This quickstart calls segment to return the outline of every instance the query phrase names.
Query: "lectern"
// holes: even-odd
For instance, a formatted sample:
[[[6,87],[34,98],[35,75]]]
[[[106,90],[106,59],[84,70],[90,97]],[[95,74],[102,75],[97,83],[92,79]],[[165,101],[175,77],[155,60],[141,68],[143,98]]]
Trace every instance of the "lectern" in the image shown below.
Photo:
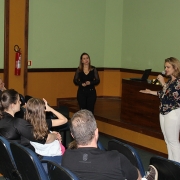
[[[154,96],[154,95],[140,93],[139,91],[145,89],[149,89],[157,91],[162,89],[163,88],[159,85],[149,84],[145,81],[146,82],[135,81],[128,79],[122,79],[122,92],[121,109],[121,113],[120,117],[121,121],[125,123],[130,124],[133,126],[138,126],[138,128],[146,130],[146,129],[157,132],[161,132],[159,120],[159,106],[160,102],[158,96]]]

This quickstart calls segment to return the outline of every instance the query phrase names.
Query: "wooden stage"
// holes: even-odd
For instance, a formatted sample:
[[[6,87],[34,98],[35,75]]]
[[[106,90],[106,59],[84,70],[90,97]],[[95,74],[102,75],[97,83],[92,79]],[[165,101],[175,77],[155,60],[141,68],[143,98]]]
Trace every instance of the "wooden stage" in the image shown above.
[[[121,100],[120,98],[104,97],[98,97],[96,102],[95,107],[94,114],[95,118],[103,122],[107,123],[124,128],[128,129],[144,134],[152,136],[156,138],[163,139],[163,136],[161,132],[158,132],[152,128],[143,128],[136,126],[131,123],[126,123],[121,120],[123,119],[120,119],[121,109]],[[78,111],[79,109],[78,103],[76,99],[77,98],[58,98],[57,102],[58,106],[64,105],[68,107],[70,112],[74,113]]]
[[[167,154],[166,149],[166,145],[165,145],[162,133],[153,129],[148,127],[146,128],[139,127],[138,125],[133,125],[133,123],[129,123],[125,122],[124,123],[122,119],[120,119],[121,111],[121,100],[120,98],[104,97],[98,97],[96,102],[95,107],[94,115],[97,121],[99,131],[105,134],[130,142],[130,143],[148,150],[152,152],[156,152],[161,154]],[[57,101],[57,106],[66,106],[69,108],[70,116],[71,117],[73,113],[78,112],[79,108],[76,98],[58,98]]]

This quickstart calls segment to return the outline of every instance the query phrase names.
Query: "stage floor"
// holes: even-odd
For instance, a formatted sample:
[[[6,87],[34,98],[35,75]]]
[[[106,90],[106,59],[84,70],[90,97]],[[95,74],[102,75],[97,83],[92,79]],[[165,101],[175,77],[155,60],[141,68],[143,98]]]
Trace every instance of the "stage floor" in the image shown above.
[[[102,97],[98,97],[96,102],[95,107],[94,114],[95,118],[101,121],[114,125],[128,129],[144,134],[149,135],[160,139],[164,139],[163,138],[161,131],[160,133],[153,130],[153,128],[143,128],[133,125],[133,123],[129,123],[123,122],[124,121],[120,118],[121,116],[121,99],[119,98]],[[66,106],[68,107],[70,112],[74,113],[78,111],[79,109],[78,103],[76,99],[77,98],[58,98],[57,100],[57,104],[60,106]]]

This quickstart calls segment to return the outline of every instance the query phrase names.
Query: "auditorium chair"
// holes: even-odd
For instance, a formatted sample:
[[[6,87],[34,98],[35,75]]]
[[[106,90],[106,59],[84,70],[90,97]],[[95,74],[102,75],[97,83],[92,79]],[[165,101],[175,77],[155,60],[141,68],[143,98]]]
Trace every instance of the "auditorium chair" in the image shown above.
[[[47,164],[48,174],[50,180],[61,180],[59,179],[66,180],[79,180],[77,176],[69,170],[56,163],[51,161],[44,160],[41,162],[45,162]]]
[[[180,180],[180,163],[166,159],[166,158],[158,156],[154,156],[152,157],[151,157],[150,161],[150,165],[152,165],[157,168],[158,174],[158,180]]]
[[[67,146],[67,141],[66,132],[69,131],[69,122],[68,122],[64,124],[56,127],[52,127],[51,130],[54,131],[60,132],[62,135],[62,140],[63,138],[62,142],[65,147]],[[66,117],[69,121],[70,119],[69,115],[69,111],[68,107],[64,106],[60,106],[57,108],[54,109],[56,110]],[[46,115],[48,120],[48,117],[51,117],[51,119],[54,119],[57,118],[53,116],[55,115],[49,114]]]
[[[145,173],[145,171],[140,157],[135,149],[131,146],[125,143],[118,141],[120,140],[113,139],[109,141],[108,142],[108,150],[116,150],[118,151],[129,159],[132,164],[139,169],[140,172],[142,177],[144,177]]]
[[[19,144],[15,143],[10,143],[10,148],[16,164],[18,170],[21,175],[22,179],[25,180],[49,180],[49,178],[43,167],[41,162],[35,153],[28,148],[25,147]]]
[[[100,150],[106,150],[100,141],[98,139],[97,146]]]
[[[16,112],[14,116],[20,118],[22,118],[23,120],[24,116],[25,108],[23,107],[25,104],[26,103],[25,100],[24,96],[21,94],[19,94],[21,104],[20,107],[20,111]]]
[[[5,179],[14,180],[20,180],[22,179],[21,176],[18,171],[14,160],[10,149],[10,143],[4,138],[0,136],[0,172],[3,176]]]

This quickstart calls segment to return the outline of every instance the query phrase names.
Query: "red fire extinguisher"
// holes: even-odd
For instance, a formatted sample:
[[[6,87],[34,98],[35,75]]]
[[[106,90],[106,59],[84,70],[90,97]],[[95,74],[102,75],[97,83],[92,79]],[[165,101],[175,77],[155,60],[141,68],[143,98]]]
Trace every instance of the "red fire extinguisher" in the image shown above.
[[[21,72],[21,54],[20,49],[18,45],[16,45],[14,46],[15,56],[15,75],[19,76]]]

